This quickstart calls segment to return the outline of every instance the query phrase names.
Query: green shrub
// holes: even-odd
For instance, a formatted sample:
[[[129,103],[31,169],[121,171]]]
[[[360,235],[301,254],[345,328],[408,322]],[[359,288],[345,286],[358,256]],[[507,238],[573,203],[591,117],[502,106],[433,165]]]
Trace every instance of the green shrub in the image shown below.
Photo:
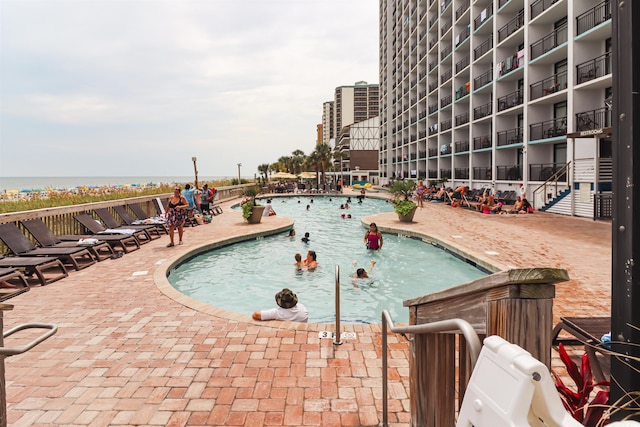
[[[410,214],[416,206],[416,205],[413,201],[409,200],[396,200],[398,201],[394,202],[395,212],[399,214],[399,215],[406,216]]]

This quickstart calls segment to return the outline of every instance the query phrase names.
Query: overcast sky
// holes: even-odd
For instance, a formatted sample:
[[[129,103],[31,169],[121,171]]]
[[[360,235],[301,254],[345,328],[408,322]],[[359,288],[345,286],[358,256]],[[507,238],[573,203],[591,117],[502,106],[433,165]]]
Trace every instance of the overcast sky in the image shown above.
[[[335,87],[362,80],[378,84],[378,0],[51,0],[0,0],[0,176],[164,176],[191,175],[194,169],[190,157],[197,156],[200,176],[237,176],[237,163],[242,162],[242,176],[253,176],[259,163],[271,163],[299,148],[308,154],[314,149],[317,124],[321,122],[323,102],[333,99]]]

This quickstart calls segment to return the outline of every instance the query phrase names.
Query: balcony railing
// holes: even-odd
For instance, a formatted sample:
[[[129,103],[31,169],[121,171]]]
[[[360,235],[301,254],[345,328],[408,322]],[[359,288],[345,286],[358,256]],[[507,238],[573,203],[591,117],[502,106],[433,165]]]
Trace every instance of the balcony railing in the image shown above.
[[[499,43],[506,39],[508,37],[515,32],[524,25],[524,8],[518,14],[518,15],[511,19],[508,23],[498,30],[498,39]]]
[[[491,115],[492,111],[492,103],[490,100],[490,102],[481,106],[474,108],[474,120],[480,119],[488,116]]]
[[[456,35],[455,40],[455,46],[457,47],[463,42],[470,36],[470,29],[468,25],[460,34]]]
[[[430,61],[428,65],[428,70],[431,71],[437,67],[438,63],[437,61]]]
[[[441,125],[441,131],[445,131],[451,129],[452,127],[452,121],[451,119],[447,119],[447,120],[442,121],[440,125]]]
[[[568,41],[568,26],[564,24],[552,32],[541,39],[535,42],[531,46],[531,58],[532,60],[548,52],[564,43]]]
[[[551,120],[537,123],[530,125],[530,133],[529,137],[531,141],[557,137],[566,135],[567,127],[566,116]]]
[[[502,166],[497,166],[497,179],[500,180],[517,181],[521,181],[523,176],[522,171],[522,165],[504,165]]]
[[[498,98],[498,111],[503,111],[521,104],[523,103],[523,90],[520,89],[505,96]]]
[[[451,169],[440,169],[440,178],[444,178],[451,179]]]
[[[441,74],[441,84],[445,83],[446,82],[451,79],[452,75],[452,70],[450,69]]]
[[[492,171],[491,167],[474,167],[473,170],[473,179],[476,180],[491,180],[492,178]]]
[[[448,46],[442,49],[440,57],[441,57],[441,60],[444,60],[452,51],[452,47],[450,46]]]
[[[466,84],[455,89],[455,99],[458,100],[470,93],[470,82],[467,82]]]
[[[558,91],[563,90],[567,88],[567,71],[560,73],[556,74],[543,80],[530,85],[530,93],[531,101],[554,93]]]
[[[455,125],[458,126],[465,124],[469,122],[469,117],[470,117],[468,112],[455,116]]]
[[[451,104],[452,102],[452,96],[450,95],[444,96],[446,97],[441,98],[440,103],[441,108],[443,108]]]
[[[445,21],[441,27],[441,36],[445,35],[448,30],[452,27],[452,17],[450,17],[446,22]]]
[[[447,8],[452,2],[452,0],[445,0],[441,2],[441,13],[445,11]]]
[[[586,12],[580,15],[576,18],[577,24],[577,36],[611,19],[611,5],[609,0],[605,0]]]
[[[441,146],[440,150],[440,154],[443,155],[448,155],[452,154],[452,149],[450,144],[445,144]]]
[[[470,57],[467,53],[461,60],[457,62],[455,66],[455,70],[456,74],[463,70],[464,69],[470,64]]]
[[[611,110],[605,107],[599,109],[578,113],[576,115],[576,131],[583,131],[611,127]]]
[[[455,168],[454,173],[454,179],[469,179],[469,168]]]
[[[531,19],[534,19],[547,9],[554,4],[560,0],[535,0],[531,5]]]
[[[432,104],[431,103],[428,107],[428,111],[430,115],[438,110],[438,106],[437,102]]]
[[[577,72],[577,83],[580,84],[609,74],[612,72],[611,51],[604,54],[593,59],[576,66]]]
[[[457,153],[468,152],[470,146],[469,141],[458,141],[454,143],[455,151]]]
[[[490,134],[473,138],[473,146],[474,150],[483,149],[489,148],[492,147],[492,138]]]
[[[455,19],[458,20],[469,8],[470,4],[470,0],[465,0],[456,10],[455,15]]]
[[[428,156],[431,157],[436,157],[438,155],[438,151],[437,148],[429,148],[428,151]]]
[[[529,179],[532,181],[545,181],[552,177],[555,173],[565,168],[565,173],[558,177],[558,181],[566,181],[566,168],[564,163],[551,163],[547,164],[529,164]]]
[[[476,30],[493,15],[493,2],[491,2],[486,8],[482,10],[480,14],[474,19],[474,30]]]
[[[489,83],[493,80],[493,70],[491,67],[489,70],[475,78],[474,81],[474,90],[476,90],[484,86]]]
[[[439,85],[437,81],[436,81],[429,84],[428,89],[429,93],[430,93],[438,87]]]
[[[503,131],[497,132],[497,146],[503,146],[517,144],[521,144],[523,141],[523,137],[522,128],[514,128],[514,129]]]
[[[491,36],[477,47],[474,50],[474,60],[476,60],[482,56],[490,50],[493,46],[493,35],[491,35]]]

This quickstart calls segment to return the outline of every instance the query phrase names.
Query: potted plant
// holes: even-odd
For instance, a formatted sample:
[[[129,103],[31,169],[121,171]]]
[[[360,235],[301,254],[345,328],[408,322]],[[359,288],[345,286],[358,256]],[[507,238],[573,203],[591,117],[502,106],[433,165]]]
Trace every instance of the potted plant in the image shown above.
[[[265,207],[258,204],[256,200],[256,197],[259,192],[259,188],[251,186],[244,189],[243,194],[246,197],[241,204],[244,219],[251,224],[256,224],[261,222],[262,215]]]
[[[394,208],[401,222],[412,222],[417,206],[410,198],[417,184],[412,180],[399,180],[393,182],[390,186],[390,190],[394,197]]]

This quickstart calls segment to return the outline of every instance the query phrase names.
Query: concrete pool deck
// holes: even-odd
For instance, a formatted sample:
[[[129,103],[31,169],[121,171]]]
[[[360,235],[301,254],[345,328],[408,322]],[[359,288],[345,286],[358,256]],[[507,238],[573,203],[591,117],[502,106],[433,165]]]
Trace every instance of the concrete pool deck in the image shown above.
[[[117,260],[107,260],[50,285],[35,288],[6,302],[15,308],[4,312],[4,330],[28,322],[55,323],[59,328],[58,333],[25,354],[5,359],[9,426],[61,426],[153,425],[158,426],[274,426],[278,425],[371,426],[381,423],[381,337],[379,325],[344,325],[344,330],[356,332],[358,338],[334,347],[331,339],[319,339],[318,330],[332,330],[333,326],[252,321],[248,316],[232,314],[172,294],[162,280],[166,267],[196,247],[252,233],[290,227],[291,220],[279,216],[264,218],[260,225],[245,225],[239,212],[229,210],[230,202],[224,204],[225,214],[214,217],[213,223],[185,230],[185,245],[166,248],[168,237],[160,238]],[[572,280],[557,286],[553,317],[572,315],[609,315],[611,272],[611,223],[540,213],[532,215],[483,215],[438,204],[424,204],[410,225],[399,223],[394,212],[373,216],[378,225],[429,236],[498,268],[544,266],[566,268]],[[408,346],[401,337],[390,335],[389,418],[393,425],[405,426],[409,423],[408,376]],[[27,334],[19,339],[9,338],[4,346],[16,347],[33,337]]]

